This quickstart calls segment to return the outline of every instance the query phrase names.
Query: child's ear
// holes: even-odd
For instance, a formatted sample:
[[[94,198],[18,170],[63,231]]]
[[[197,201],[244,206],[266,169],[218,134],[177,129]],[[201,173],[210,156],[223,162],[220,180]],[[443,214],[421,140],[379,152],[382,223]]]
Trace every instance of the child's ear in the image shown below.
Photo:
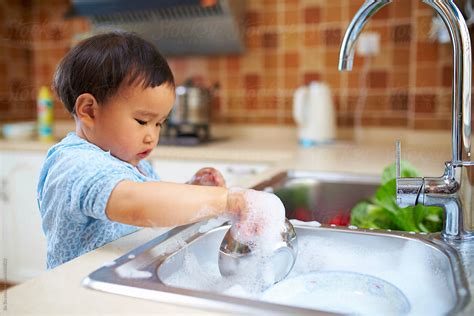
[[[88,93],[80,94],[76,100],[75,109],[76,115],[80,121],[84,124],[89,126],[93,124],[96,116],[98,105],[97,101],[92,94]]]

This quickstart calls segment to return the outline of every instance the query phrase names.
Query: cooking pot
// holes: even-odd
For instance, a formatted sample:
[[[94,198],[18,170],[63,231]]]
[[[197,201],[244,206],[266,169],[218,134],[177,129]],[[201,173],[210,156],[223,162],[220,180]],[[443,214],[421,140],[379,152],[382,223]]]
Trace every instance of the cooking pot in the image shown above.
[[[197,125],[207,125],[210,123],[211,109],[212,93],[214,88],[212,89],[197,85],[191,80],[187,80],[184,84],[176,87],[176,98],[175,103],[169,117],[169,123],[173,125],[180,125],[184,124]]]

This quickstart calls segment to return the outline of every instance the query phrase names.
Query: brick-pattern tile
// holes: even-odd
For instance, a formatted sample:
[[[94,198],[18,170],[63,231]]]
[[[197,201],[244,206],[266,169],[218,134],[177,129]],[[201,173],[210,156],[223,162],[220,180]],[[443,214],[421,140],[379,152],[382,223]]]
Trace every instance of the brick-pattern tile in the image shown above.
[[[439,84],[439,78],[437,68],[432,64],[425,64],[423,65],[417,65],[416,70],[416,86],[421,88],[424,87],[437,87]]]
[[[393,42],[397,44],[407,44],[411,42],[412,34],[411,36],[412,30],[411,32],[412,29],[410,24],[404,24],[400,25],[395,25],[392,29],[392,34]]]
[[[308,73],[304,73],[304,79],[303,81],[305,85],[308,85],[310,82],[315,81],[320,81],[321,77],[321,75],[320,73],[312,72],[306,72]]]
[[[331,87],[339,126],[353,126],[356,115],[360,115],[363,126],[410,126],[417,129],[450,129],[452,65],[451,45],[434,43],[428,35],[431,28],[432,10],[420,1],[397,0],[381,9],[366,26],[366,31],[380,33],[382,51],[371,59],[355,55],[353,71],[341,73],[337,71],[340,42],[350,20],[364,0],[263,0],[248,1],[243,20],[247,26],[243,38],[247,49],[243,55],[227,55],[191,57],[173,57],[168,60],[178,83],[197,74],[210,83],[219,82],[220,89],[212,103],[212,121],[224,123],[294,124],[291,113],[293,92],[298,87],[313,81],[324,81]],[[36,93],[39,86],[50,85],[56,64],[77,41],[77,34],[90,31],[90,22],[83,18],[65,20],[61,17],[70,4],[68,0],[21,1],[8,0],[0,3],[0,34],[4,40],[0,44],[0,116],[9,120],[32,119],[36,117]],[[367,95],[362,113],[356,113],[356,103],[361,94],[361,86]],[[59,118],[70,118],[57,99],[54,113]],[[364,64],[370,64],[365,75]]]
[[[436,95],[432,94],[417,94],[415,97],[415,112],[418,113],[434,113],[436,106]]]
[[[388,6],[386,6],[382,8],[374,15],[373,14],[373,19],[376,20],[385,20],[389,17],[390,7]]]
[[[390,7],[391,11],[391,17],[395,19],[400,19],[409,18],[412,16],[413,10],[413,0],[397,0],[399,1],[394,1]]]
[[[403,68],[408,70],[408,68],[410,64],[410,54],[411,52],[410,47],[398,47],[396,46],[393,51],[393,55],[392,56],[393,60],[393,64],[395,68],[399,68],[403,67]]]
[[[444,66],[442,69],[442,86],[445,87],[450,87],[452,84],[453,72],[453,70],[452,66]]]
[[[342,30],[339,28],[330,28],[323,31],[324,37],[324,42],[326,46],[339,46],[341,42],[342,38]]]
[[[337,117],[337,125],[343,127],[350,127],[354,126],[354,117],[352,114],[348,114],[344,113],[342,114],[338,114]]]
[[[274,48],[278,47],[278,34],[276,33],[265,33],[263,36],[263,45],[261,45],[265,48]]]
[[[386,71],[373,70],[375,71],[370,71],[368,75],[368,84],[369,88],[386,88],[387,86],[387,80],[388,75]]]
[[[245,89],[250,90],[260,89],[260,83],[261,82],[260,75],[256,74],[248,74],[246,75],[245,76]]]
[[[262,23],[261,19],[261,14],[258,12],[251,10],[250,10],[246,12],[245,17],[245,22],[247,27],[257,27],[261,25]]]
[[[422,63],[430,62],[434,63],[438,61],[438,44],[433,42],[418,42],[417,45],[417,62]]]
[[[392,93],[390,96],[390,108],[395,111],[404,111],[408,110],[408,92],[406,91],[401,91],[396,93]]]
[[[304,31],[304,45],[307,47],[317,47],[321,45],[321,40],[320,31],[318,30],[313,29],[309,29]]]
[[[415,129],[424,130],[432,130],[443,129],[447,130],[451,128],[451,121],[449,117],[447,118],[426,118],[428,117],[421,118],[415,117],[414,122],[414,127]]]
[[[285,69],[291,69],[298,68],[299,66],[299,53],[297,52],[288,52],[284,54],[284,65]]]
[[[410,77],[410,75],[408,71],[402,68],[402,70],[395,70],[392,74],[392,88],[405,88],[409,87]]]
[[[304,9],[304,20],[306,24],[312,24],[319,23],[321,19],[321,8],[317,6],[309,6]]]
[[[329,5],[324,8],[322,20],[325,22],[338,22],[342,20],[342,16],[343,10],[342,6],[336,6],[338,5],[330,6]]]

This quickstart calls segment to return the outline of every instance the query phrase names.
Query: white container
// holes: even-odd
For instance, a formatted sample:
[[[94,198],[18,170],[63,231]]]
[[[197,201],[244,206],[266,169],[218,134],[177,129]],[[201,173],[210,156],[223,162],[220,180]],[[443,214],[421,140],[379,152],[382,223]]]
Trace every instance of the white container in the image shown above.
[[[36,122],[18,122],[16,123],[8,123],[3,125],[2,130],[3,137],[8,140],[31,140],[36,134]]]
[[[293,101],[293,115],[298,127],[298,136],[300,145],[307,147],[322,144],[329,143],[335,140],[336,132],[336,125],[333,101],[331,96],[331,92],[327,84],[316,82],[312,82],[307,86],[302,86],[295,91]]]

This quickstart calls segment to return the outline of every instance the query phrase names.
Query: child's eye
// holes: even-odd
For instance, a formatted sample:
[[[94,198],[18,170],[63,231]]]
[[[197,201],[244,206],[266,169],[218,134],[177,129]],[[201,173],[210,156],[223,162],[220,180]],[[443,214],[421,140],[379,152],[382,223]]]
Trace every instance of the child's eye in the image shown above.
[[[140,120],[138,119],[134,119],[141,125],[146,125],[147,123],[148,122]]]
[[[156,123],[157,128],[158,126],[161,127],[164,125],[167,120],[166,118],[163,122],[160,122]]]

